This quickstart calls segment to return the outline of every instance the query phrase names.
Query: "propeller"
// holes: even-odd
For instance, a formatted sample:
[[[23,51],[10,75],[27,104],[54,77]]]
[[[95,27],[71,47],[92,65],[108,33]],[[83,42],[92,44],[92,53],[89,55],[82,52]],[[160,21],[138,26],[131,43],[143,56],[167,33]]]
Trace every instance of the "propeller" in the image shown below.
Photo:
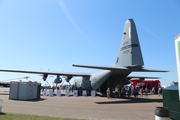
[[[48,83],[47,79],[46,81],[47,77],[54,77],[52,76],[48,76],[48,74],[44,74],[39,76],[43,76],[41,80],[39,81],[41,82],[43,80],[47,82]],[[41,69],[40,67],[41,71],[43,71],[42,67]],[[50,71],[50,68],[47,70]]]

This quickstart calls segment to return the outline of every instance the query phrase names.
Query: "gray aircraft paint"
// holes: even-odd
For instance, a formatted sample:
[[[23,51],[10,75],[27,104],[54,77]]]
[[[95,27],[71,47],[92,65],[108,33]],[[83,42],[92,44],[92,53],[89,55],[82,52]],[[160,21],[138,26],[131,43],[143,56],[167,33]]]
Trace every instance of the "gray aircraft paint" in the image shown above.
[[[128,19],[125,23],[125,25],[122,37],[120,48],[117,60],[115,66],[122,67],[137,65],[140,65],[141,68],[144,65],[142,56],[139,42],[138,38],[135,24],[133,20],[132,19]],[[95,90],[113,73],[113,70],[103,70],[105,71],[100,71],[102,72],[92,74],[89,80],[90,81],[91,87],[91,88],[89,87],[88,82],[83,82],[88,80],[89,79],[82,79],[85,77],[79,77],[74,79],[74,82],[79,85],[81,82],[81,86],[78,87],[86,88],[88,90],[92,89]],[[130,71],[126,71],[126,73],[124,69],[124,73],[119,73],[119,76],[122,76],[130,74]],[[83,66],[85,67],[89,66],[87,65],[88,66]]]
[[[113,72],[109,70],[105,70],[97,73],[95,73],[90,76],[90,78],[88,77],[75,77],[74,80],[74,85],[76,85],[76,87],[81,87],[86,89],[87,90],[91,90],[91,89],[95,90],[109,77],[112,73]]]
[[[90,68],[99,69],[104,69],[104,71],[97,73],[95,73],[90,76],[89,83],[91,87],[91,89],[89,86],[87,81],[85,86],[85,83],[86,82],[83,82],[83,77],[79,77],[76,79],[75,77],[75,83],[79,83],[77,82],[84,83],[80,86],[83,88],[87,90],[94,89],[92,90],[96,90],[110,75],[112,75],[116,76],[116,79],[122,80],[128,76],[132,71],[151,72],[166,72],[168,71],[158,70],[153,70],[145,69],[142,67],[144,64],[142,55],[139,41],[137,33],[135,24],[133,20],[134,19],[128,19],[125,23],[125,25],[124,30],[122,34],[122,38],[118,55],[117,60],[114,66],[101,66],[87,65],[83,65],[73,64],[73,66],[80,67]]]
[[[127,66],[138,65],[143,66],[144,64],[142,55],[141,51],[138,37],[135,24],[133,20],[132,19],[128,19],[125,24],[124,30],[122,35],[122,39],[119,52],[116,64],[114,65],[117,66],[121,66],[125,67]]]

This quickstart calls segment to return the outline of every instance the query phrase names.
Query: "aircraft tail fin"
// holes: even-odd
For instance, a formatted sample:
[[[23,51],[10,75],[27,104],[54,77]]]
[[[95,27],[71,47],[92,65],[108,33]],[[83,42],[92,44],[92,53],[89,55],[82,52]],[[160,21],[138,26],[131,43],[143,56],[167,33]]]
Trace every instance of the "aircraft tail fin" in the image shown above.
[[[125,24],[123,33],[121,42],[120,47],[120,49],[118,55],[117,60],[114,66],[124,67],[129,66],[136,66],[134,65],[143,66],[144,64],[142,55],[139,41],[137,33],[135,24],[133,20],[134,19],[128,19]]]

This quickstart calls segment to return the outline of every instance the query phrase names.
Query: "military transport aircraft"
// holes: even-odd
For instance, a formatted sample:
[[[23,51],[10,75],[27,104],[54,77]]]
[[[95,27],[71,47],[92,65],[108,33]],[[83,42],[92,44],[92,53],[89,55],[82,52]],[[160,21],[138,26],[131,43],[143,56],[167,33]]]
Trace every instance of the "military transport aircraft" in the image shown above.
[[[10,87],[10,82],[4,82],[7,81],[13,80],[17,80],[20,79],[18,80],[22,79],[26,79],[26,80],[31,77],[27,76],[26,77],[16,78],[5,80],[1,80],[0,83],[0,87]]]
[[[48,75],[55,75],[57,76],[56,81],[62,81],[61,75],[62,76],[66,76],[66,80],[68,83],[73,76],[74,76],[74,82],[76,86],[86,90],[95,90],[104,82],[110,77],[112,77],[119,81],[123,80],[128,77],[133,78],[149,78],[146,76],[127,76],[132,72],[169,72],[165,70],[152,70],[143,68],[144,63],[139,42],[135,24],[133,20],[134,19],[128,19],[125,23],[124,30],[122,34],[122,40],[120,45],[120,49],[118,55],[116,63],[112,66],[103,66],[87,65],[83,65],[73,64],[73,66],[80,67],[90,68],[99,69],[103,69],[103,71],[96,73],[91,74],[83,73],[73,73],[67,72],[69,73],[63,72],[38,71],[28,70],[18,70],[4,69],[0,69],[0,71],[5,72],[29,73],[37,74],[41,74],[43,77],[42,79],[45,81],[47,79]],[[111,81],[114,82],[116,81]]]

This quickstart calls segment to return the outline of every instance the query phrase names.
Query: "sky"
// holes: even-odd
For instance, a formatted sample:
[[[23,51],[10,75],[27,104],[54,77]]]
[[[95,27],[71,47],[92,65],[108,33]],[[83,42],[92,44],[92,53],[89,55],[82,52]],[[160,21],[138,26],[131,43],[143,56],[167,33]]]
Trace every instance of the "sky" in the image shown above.
[[[144,73],[138,72],[132,73],[129,75],[152,76],[160,77],[161,84],[168,86],[174,81],[178,81],[177,73],[174,38],[180,31],[180,0],[155,0],[112,0],[31,0],[27,1],[23,0],[0,0],[0,69],[13,69],[45,71],[73,72],[92,73],[100,71],[101,70],[84,68],[73,67],[72,64],[80,64],[101,65],[112,66],[115,62],[120,48],[120,44],[125,22],[127,19],[131,18],[135,21],[144,61],[144,68],[155,69],[169,70],[169,72],[163,73],[150,73],[148,72]],[[8,81],[15,78],[21,78],[26,76],[30,76],[29,80],[41,81],[42,76],[32,74],[10,73],[0,72],[0,81]],[[52,83],[56,76],[47,78],[49,83]]]

